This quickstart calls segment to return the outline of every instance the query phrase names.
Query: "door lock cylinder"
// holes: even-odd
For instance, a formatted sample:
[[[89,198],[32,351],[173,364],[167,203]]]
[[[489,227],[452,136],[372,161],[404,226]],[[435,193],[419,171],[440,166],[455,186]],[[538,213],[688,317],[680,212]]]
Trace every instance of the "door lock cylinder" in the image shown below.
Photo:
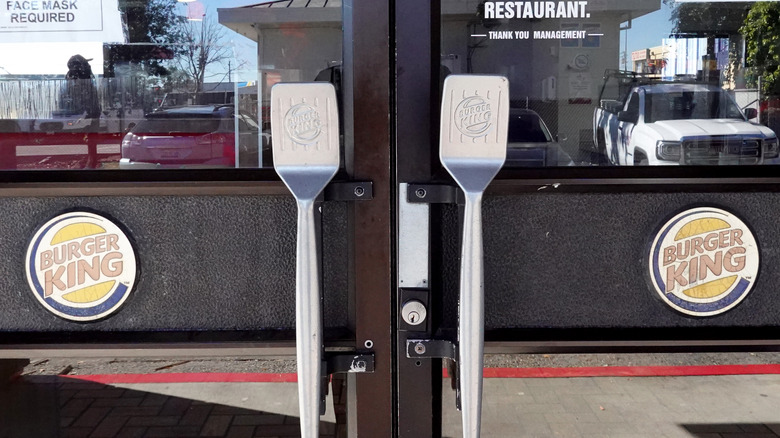
[[[422,324],[425,320],[427,316],[427,311],[424,304],[417,300],[410,300],[403,304],[401,314],[404,321],[408,324],[414,326]]]

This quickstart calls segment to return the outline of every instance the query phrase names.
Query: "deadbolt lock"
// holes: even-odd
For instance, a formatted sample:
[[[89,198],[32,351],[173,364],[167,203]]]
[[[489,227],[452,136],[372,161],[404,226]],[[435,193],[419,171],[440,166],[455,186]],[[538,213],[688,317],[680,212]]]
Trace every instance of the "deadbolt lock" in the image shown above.
[[[425,320],[427,316],[427,311],[424,304],[417,300],[410,300],[403,304],[401,314],[404,321],[408,324],[414,326],[422,324]]]

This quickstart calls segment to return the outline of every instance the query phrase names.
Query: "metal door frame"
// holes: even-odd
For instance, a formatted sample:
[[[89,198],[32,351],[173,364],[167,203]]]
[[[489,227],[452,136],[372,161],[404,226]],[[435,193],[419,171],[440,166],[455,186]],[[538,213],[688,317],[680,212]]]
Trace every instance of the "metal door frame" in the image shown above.
[[[391,78],[390,3],[383,0],[344,0],[344,64],[353,68],[344,73],[345,88],[350,95],[344,95],[344,101],[353,101],[353,114],[345,114],[345,120],[353,122],[345,127],[346,135],[353,135],[354,155],[347,158],[347,170],[354,180],[369,180],[373,182],[374,199],[370,202],[356,203],[351,206],[354,289],[351,293],[352,297],[356,348],[373,349],[376,362],[374,374],[351,375],[347,383],[350,398],[348,408],[355,436],[376,437],[393,436],[394,413],[393,371],[392,360],[395,354],[392,342],[393,330],[392,283],[392,210],[391,135],[390,126]]]

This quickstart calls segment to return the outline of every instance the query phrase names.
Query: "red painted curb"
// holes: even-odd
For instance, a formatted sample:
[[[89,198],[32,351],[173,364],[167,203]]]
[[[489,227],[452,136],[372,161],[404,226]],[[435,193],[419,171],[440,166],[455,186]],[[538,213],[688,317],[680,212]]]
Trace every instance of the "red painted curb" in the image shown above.
[[[767,364],[763,365],[729,365],[683,366],[607,367],[532,368],[484,368],[483,378],[560,378],[583,377],[650,377],[673,376],[711,376],[734,375],[767,375],[780,374],[780,365]],[[297,383],[297,375],[293,373],[161,373],[157,374],[117,374],[95,375],[64,375],[59,377],[105,384],[162,383]],[[449,377],[447,370],[443,369],[443,377]]]
[[[673,376],[710,376],[733,375],[757,375],[780,374],[780,365],[770,364],[763,365],[719,365],[697,366],[655,366],[633,367],[581,367],[559,368],[484,368],[483,373],[483,378],[557,378],[580,377],[650,377]],[[448,378],[448,372],[444,368],[443,376]]]
[[[95,375],[64,375],[60,377],[105,384],[134,383],[297,383],[297,377],[296,373],[161,373],[157,374],[117,374]]]

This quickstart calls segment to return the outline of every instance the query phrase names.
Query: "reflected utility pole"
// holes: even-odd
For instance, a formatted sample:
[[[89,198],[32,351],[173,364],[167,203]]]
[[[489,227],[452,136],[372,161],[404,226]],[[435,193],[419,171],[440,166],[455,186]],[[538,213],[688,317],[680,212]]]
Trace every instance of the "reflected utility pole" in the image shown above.
[[[632,19],[630,16],[628,20],[629,21],[625,22],[625,26],[621,26],[619,30],[624,32],[623,40],[624,44],[623,53],[623,70],[628,72],[628,62],[629,54],[627,49],[628,47],[627,40],[628,42],[628,32],[632,27]]]

